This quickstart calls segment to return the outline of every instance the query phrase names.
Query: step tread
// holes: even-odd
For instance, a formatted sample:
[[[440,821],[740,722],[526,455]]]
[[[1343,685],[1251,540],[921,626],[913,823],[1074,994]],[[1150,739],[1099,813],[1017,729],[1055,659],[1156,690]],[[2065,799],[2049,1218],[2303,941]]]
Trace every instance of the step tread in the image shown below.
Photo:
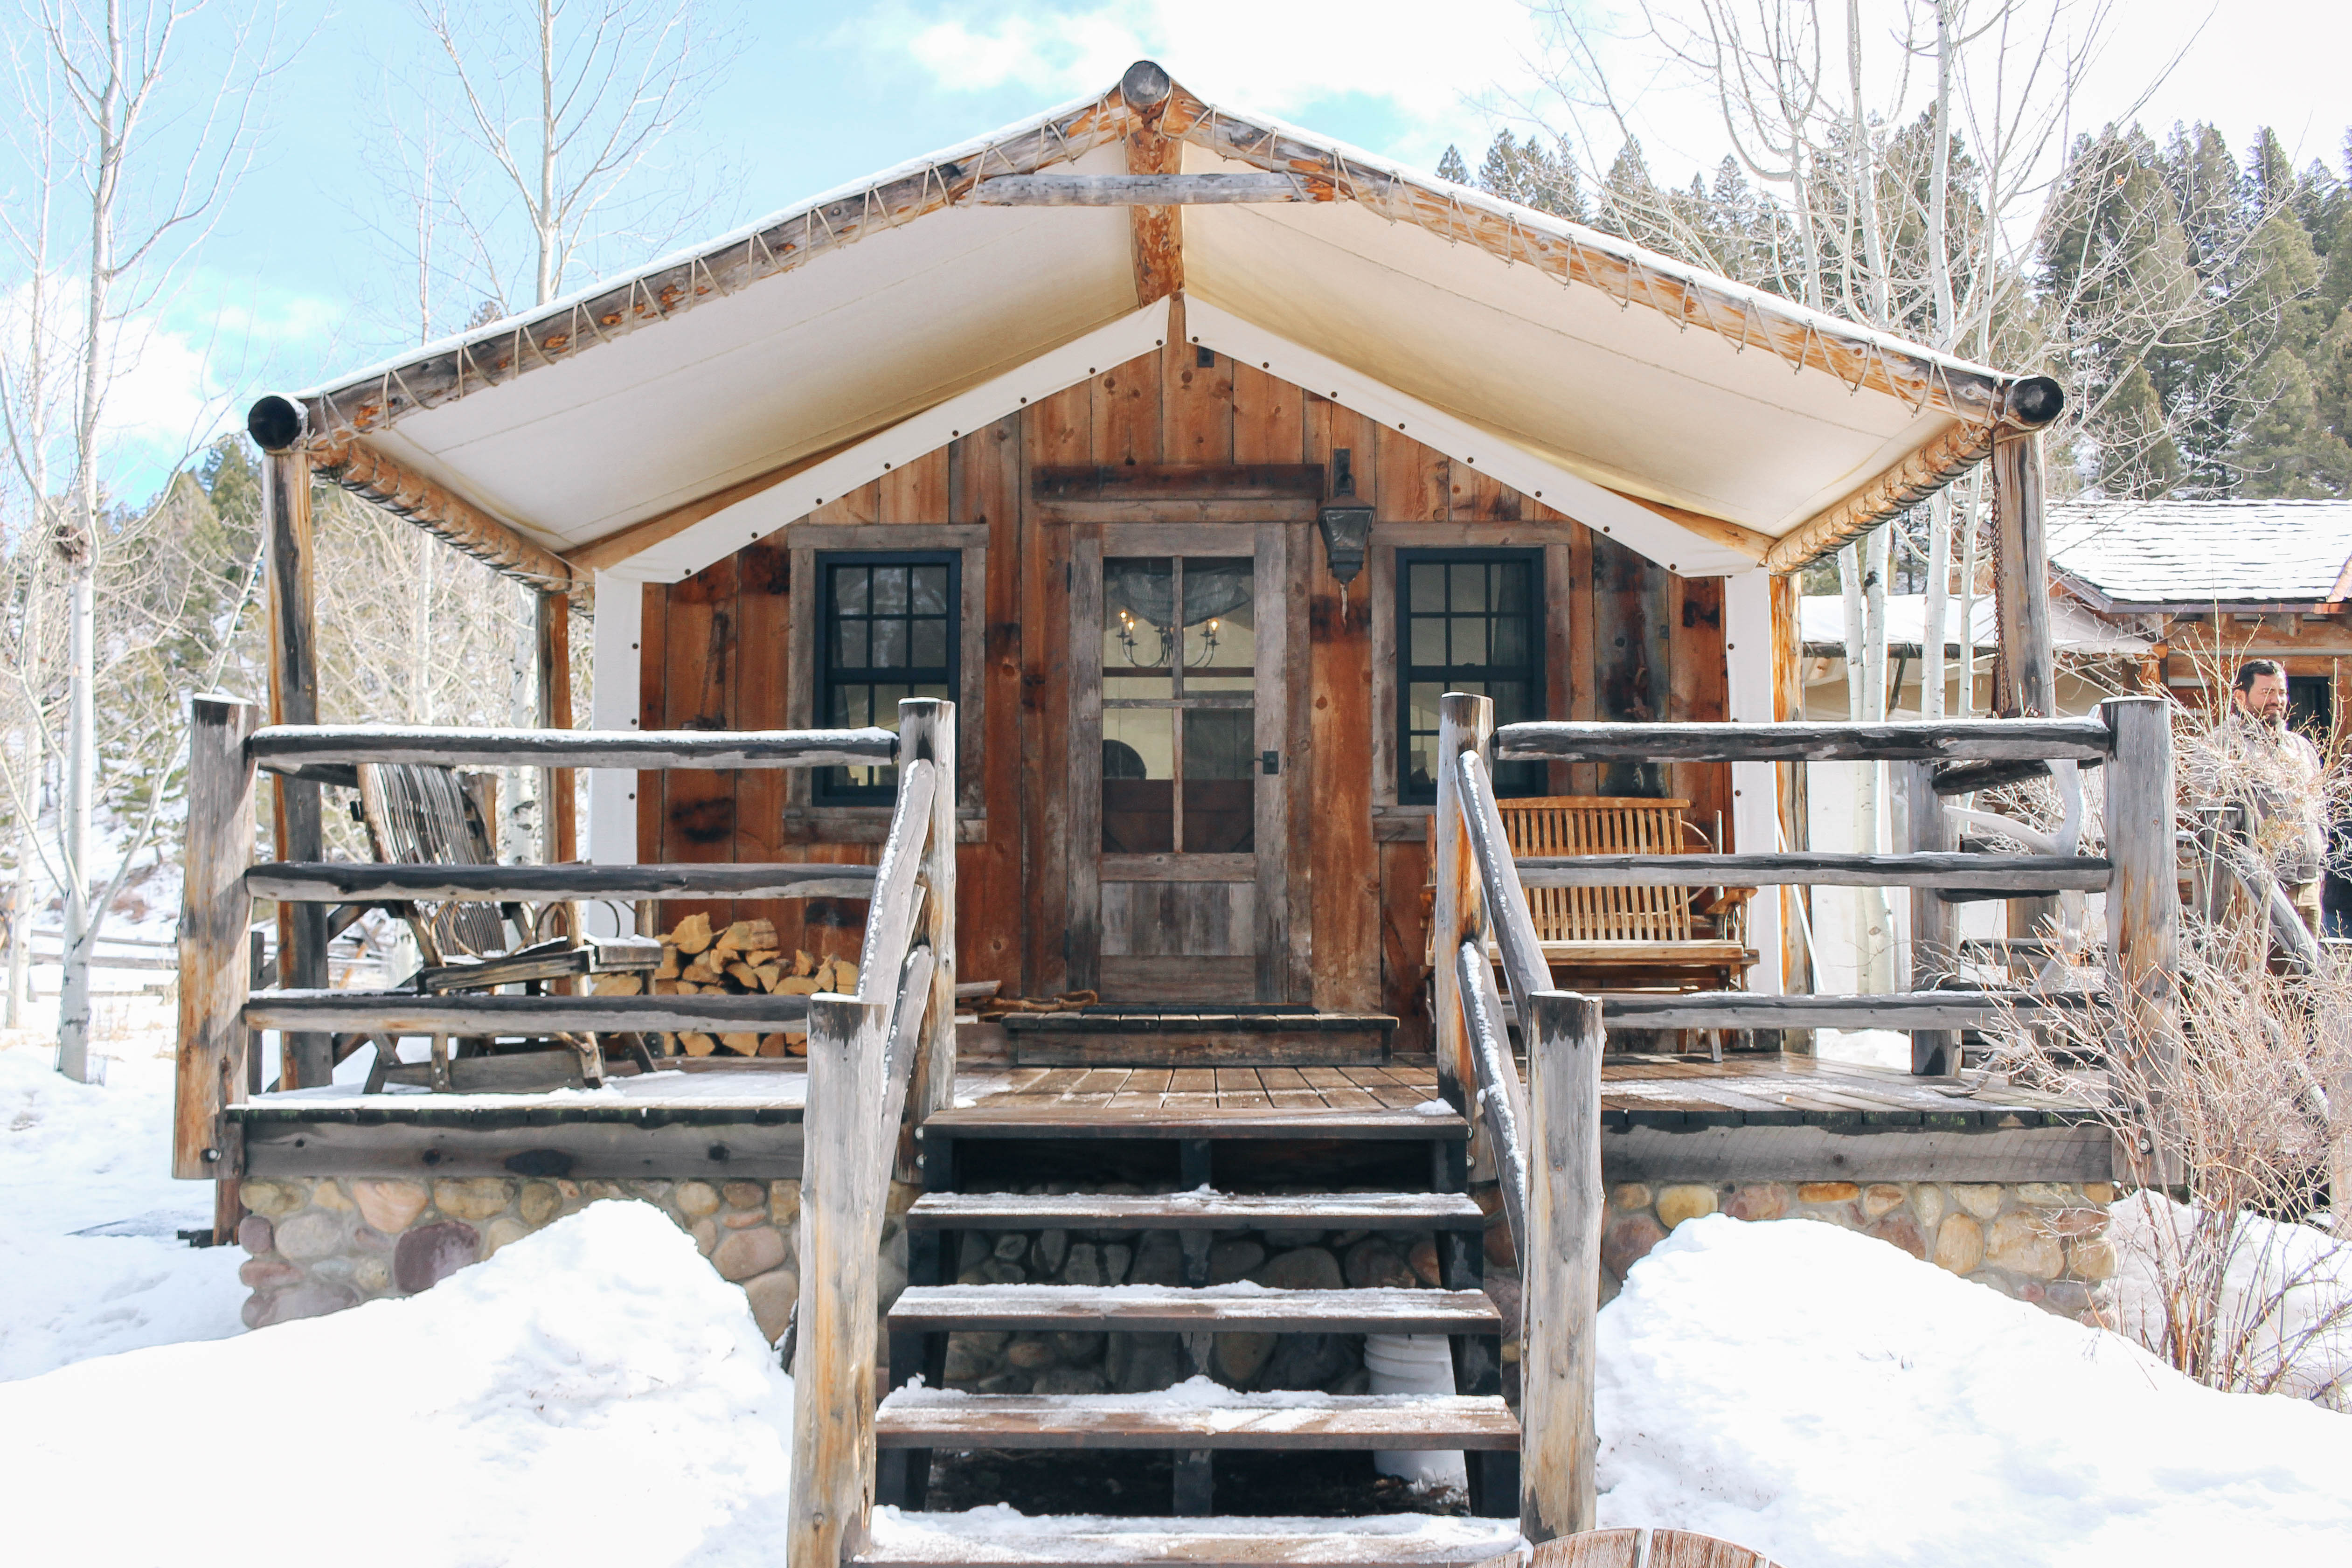
[[[1310,1394],[1243,1394],[1201,1381],[1156,1394],[1095,1395],[986,1395],[923,1389],[895,1391],[877,1407],[876,1438],[883,1447],[1222,1448],[1441,1448],[1515,1449],[1518,1441],[1518,1426],[1502,1397],[1445,1394],[1339,1396]]]
[[[1401,1021],[1390,1015],[1307,1011],[1246,1010],[1203,1007],[1196,1010],[1096,1011],[1005,1014],[998,1022],[1015,1033],[1097,1034],[1231,1032],[1277,1032],[1298,1033],[1371,1031],[1392,1034]]]
[[[1281,1518],[1123,1518],[1095,1516],[1023,1517],[1000,1506],[961,1514],[904,1512],[888,1507],[875,1510],[869,1544],[847,1560],[858,1568],[959,1568],[965,1564],[1001,1564],[1012,1568],[1091,1568],[1113,1564],[1181,1564],[1185,1568],[1461,1568],[1512,1557],[1525,1548],[1515,1521],[1410,1514],[1338,1519]]]
[[[1246,1194],[1196,1190],[1158,1194],[929,1194],[919,1198],[905,1218],[913,1228],[1166,1228],[1478,1229],[1486,1218],[1473,1199],[1457,1193],[1352,1193],[1286,1194]]]
[[[1463,1139],[1468,1135],[1468,1122],[1453,1110],[1292,1109],[1270,1106],[1109,1108],[1074,1100],[1008,1104],[1029,1097],[1005,1095],[932,1113],[923,1125],[960,1137],[1071,1136],[1229,1139]]]
[[[1032,1285],[911,1287],[902,1292],[887,1315],[890,1328],[898,1331],[948,1331],[960,1330],[1110,1328],[1125,1331],[1223,1331],[1360,1332],[1499,1333],[1500,1313],[1484,1291],[1386,1288],[1326,1290],[1281,1290],[1243,1284],[1197,1288],[1147,1286],[1097,1287]]]

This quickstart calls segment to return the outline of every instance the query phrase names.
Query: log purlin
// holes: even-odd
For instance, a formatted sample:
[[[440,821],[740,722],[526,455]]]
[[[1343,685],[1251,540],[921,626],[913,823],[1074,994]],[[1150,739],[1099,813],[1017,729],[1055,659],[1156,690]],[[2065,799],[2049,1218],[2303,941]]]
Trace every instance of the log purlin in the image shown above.
[[[581,613],[593,614],[593,577],[574,572],[566,561],[443,487],[408,469],[345,432],[316,441],[309,450],[312,470],[347,490],[429,531],[457,550],[541,593],[562,592]]]

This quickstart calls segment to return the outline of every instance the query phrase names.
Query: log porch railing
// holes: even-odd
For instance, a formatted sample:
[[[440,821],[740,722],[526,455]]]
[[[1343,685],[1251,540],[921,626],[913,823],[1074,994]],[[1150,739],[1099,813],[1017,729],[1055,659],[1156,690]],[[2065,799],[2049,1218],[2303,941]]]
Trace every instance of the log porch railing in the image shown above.
[[[2178,936],[2170,739],[2163,699],[2114,699],[2098,719],[1854,724],[1703,724],[1526,723],[1495,730],[1490,699],[1455,693],[1441,699],[1435,844],[1435,1051],[1443,1092],[1471,1110],[1499,1181],[1503,1210],[1523,1269],[1521,1527],[1535,1543],[1594,1528],[1593,1320],[1598,1301],[1602,1204],[1599,1101],[1605,1022],[1642,1028],[1829,1026],[1943,1032],[2017,1014],[2087,1005],[2087,996],[1938,990],[1850,997],[1779,996],[1738,992],[1594,999],[1553,989],[1525,895],[1527,887],[1646,885],[1846,885],[1906,887],[1940,910],[1946,892],[2036,899],[2060,890],[2107,892],[2109,1002],[2124,1016],[2126,1049],[2164,1049]],[[1933,847],[1898,855],[1773,854],[1631,855],[1513,859],[1490,780],[1495,760],[1892,761],[1910,765],[1910,797],[1942,826],[1936,795],[2047,768],[2052,761],[2105,764],[2107,857],[1958,854]],[[1488,950],[1491,940],[1525,1042],[1529,1083],[1518,1080]]]
[[[210,696],[195,700],[190,773],[173,1174],[233,1180],[239,1165],[226,1108],[244,1100],[248,1028],[456,1034],[773,1029],[805,1020],[809,1032],[802,1208],[790,1562],[835,1563],[862,1542],[874,1496],[873,1412],[877,1336],[875,1268],[894,1164],[912,1161],[902,1129],[951,1101],[955,1066],[955,704],[932,699],[902,701],[898,734],[882,730],[661,733],[257,725],[252,704]],[[257,773],[320,777],[362,763],[646,769],[823,766],[894,763],[900,777],[893,818],[877,867],[733,865],[477,867],[252,864]],[[855,996],[425,996],[406,993],[250,991],[247,930],[255,896],[313,904],[455,896],[487,900],[847,896],[870,900]]]

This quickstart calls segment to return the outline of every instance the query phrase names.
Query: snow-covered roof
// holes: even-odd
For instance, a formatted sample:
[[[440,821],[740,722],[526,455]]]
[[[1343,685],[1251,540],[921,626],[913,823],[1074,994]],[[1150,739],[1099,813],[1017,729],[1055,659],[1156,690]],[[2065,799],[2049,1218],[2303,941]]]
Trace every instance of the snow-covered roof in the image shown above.
[[[2046,514],[2051,563],[2088,603],[2102,610],[2210,605],[2315,605],[2344,601],[2352,574],[2352,500],[2123,500],[2097,498],[2051,503]]]
[[[2151,638],[2105,623],[2062,597],[2053,597],[2053,646],[2061,651],[2080,655],[2140,652],[2150,645]],[[1799,608],[1804,650],[1818,657],[1843,658],[1845,643],[1845,611],[1842,595],[1804,595]],[[1925,642],[1925,594],[1890,595],[1885,598],[1889,651],[1916,657]],[[1998,647],[1997,605],[1989,595],[1975,597],[1970,607],[1977,649],[1987,652]],[[1947,655],[1956,656],[1959,650],[1957,599],[1947,602]]]
[[[1208,103],[1173,84],[1148,114],[1113,89],[845,186],[623,279],[330,382],[302,395],[313,438],[354,440],[574,561],[666,576],[731,551],[906,460],[918,436],[929,448],[1152,348],[1168,315],[1141,271],[1129,209],[975,201],[979,182],[1009,174],[1125,174],[1142,132],[1164,133],[1177,173],[1292,174],[1314,200],[1181,205],[1172,209],[1186,339],[1357,408],[1693,574],[1746,570],[1775,542],[1903,473],[1964,467],[2008,410],[2016,378],[1703,272],[1622,239],[1425,175],[1312,133]],[[696,542],[640,562],[638,542],[691,511]],[[1669,518],[1626,497],[1696,514]]]
[[[1836,657],[1843,655],[1846,630],[1844,602],[1842,595],[1803,595],[1799,607],[1802,641],[1809,652]],[[1925,594],[1886,595],[1887,638],[1890,648],[1916,650],[1925,643]],[[1971,605],[1977,647],[1988,650],[1997,646],[1997,610],[1990,596],[1979,596]],[[1948,653],[1956,654],[1959,648],[1958,600],[1947,600],[1945,637]]]

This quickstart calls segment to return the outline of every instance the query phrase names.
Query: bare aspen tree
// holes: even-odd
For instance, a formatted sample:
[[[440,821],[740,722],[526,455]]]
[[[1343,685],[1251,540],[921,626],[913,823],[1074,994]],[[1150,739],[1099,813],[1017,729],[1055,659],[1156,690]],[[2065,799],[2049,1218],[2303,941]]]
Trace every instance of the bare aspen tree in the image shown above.
[[[57,257],[77,310],[66,458],[71,477],[55,535],[64,574],[68,690],[55,863],[64,893],[63,978],[59,1019],[59,1070],[78,1079],[89,1077],[90,958],[108,900],[95,898],[91,818],[98,784],[96,643],[102,509],[107,498],[101,442],[110,395],[137,366],[123,346],[126,327],[153,307],[169,278],[205,234],[247,159],[257,85],[268,74],[267,33],[247,22],[227,23],[215,50],[231,62],[225,80],[209,80],[182,101],[173,94],[193,13],[167,6],[126,5],[123,0],[33,0],[27,16],[29,43],[58,92],[45,131],[58,140],[81,230],[78,248]],[[176,113],[180,121],[163,137],[160,124]]]
[[[718,182],[700,177],[700,167],[658,168],[656,160],[729,61],[726,37],[703,0],[532,0],[510,9],[460,5],[446,0],[412,0],[411,13],[429,40],[434,71],[417,89],[426,120],[449,128],[448,145],[413,142],[397,181],[414,220],[420,329],[432,336],[436,297],[451,293],[478,301],[469,325],[549,302],[603,266],[655,255],[709,217]],[[501,653],[509,702],[497,721],[528,726],[535,717],[538,653],[532,616],[498,618],[514,633]],[[501,858],[526,857],[532,842],[522,817],[550,816],[535,769],[505,770],[502,786]],[[417,596],[419,614],[431,614],[432,594]]]
[[[50,313],[56,309],[53,236],[61,179],[59,142],[47,130],[57,101],[57,62],[45,56],[11,55],[11,80],[17,104],[36,112],[11,117],[7,133],[26,182],[19,200],[0,206],[15,263],[26,278],[20,306],[6,322],[6,341],[0,352],[0,414],[8,437],[13,520],[8,561],[11,689],[7,693],[9,769],[32,785],[15,801],[15,865],[9,890],[5,1026],[26,1027],[30,1015],[30,971],[41,788],[47,770],[47,721],[53,660],[47,634],[55,521],[49,505],[51,437],[61,413],[63,358]]]

